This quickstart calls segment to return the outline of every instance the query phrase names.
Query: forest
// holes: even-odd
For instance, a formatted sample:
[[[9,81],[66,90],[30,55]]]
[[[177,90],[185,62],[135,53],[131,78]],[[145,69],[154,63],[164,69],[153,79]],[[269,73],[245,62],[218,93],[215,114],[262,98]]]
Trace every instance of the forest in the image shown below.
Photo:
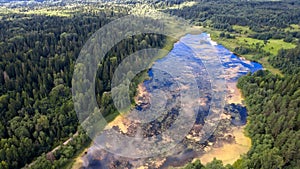
[[[248,75],[239,79],[238,87],[241,89],[243,94],[246,98],[246,104],[249,111],[249,123],[247,126],[247,131],[252,140],[253,145],[245,158],[236,163],[237,167],[243,168],[246,166],[250,168],[296,168],[300,166],[300,157],[298,152],[300,148],[300,124],[300,94],[299,96],[300,89],[299,58],[300,45],[297,48],[281,52],[269,62],[284,72],[284,77],[276,76],[267,71],[260,71],[252,75]]]
[[[103,12],[101,13],[92,15],[81,14],[72,18],[67,18],[38,15],[24,15],[15,13],[4,16],[0,22],[1,42],[0,49],[1,53],[0,72],[1,86],[0,90],[1,94],[0,102],[1,106],[1,139],[0,150],[1,168],[20,168],[31,162],[33,159],[59,145],[67,138],[78,130],[78,123],[71,99],[71,85],[72,71],[76,57],[88,36],[110,20],[114,16],[110,16]]]
[[[109,9],[87,13],[83,11],[68,17],[40,15],[32,15],[16,13],[12,13],[8,15],[4,15],[0,22],[0,51],[1,55],[0,62],[0,109],[1,116],[0,127],[1,131],[0,152],[0,168],[20,168],[30,163],[38,157],[38,161],[29,167],[34,168],[51,168],[52,164],[55,168],[61,168],[69,162],[77,152],[89,144],[89,139],[80,128],[73,104],[71,92],[71,81],[73,74],[75,62],[83,45],[92,34],[101,27],[115,18],[123,16],[127,13],[127,8],[121,8],[111,10]],[[163,47],[165,43],[165,37],[160,35],[142,34],[131,37],[121,42],[112,49],[110,51],[98,70],[97,87],[96,91],[98,104],[106,104],[106,109],[102,111],[105,116],[110,114],[110,119],[117,115],[111,100],[111,95],[105,91],[110,91],[110,82],[114,71],[120,62],[128,55],[140,49],[152,47]],[[74,138],[68,146],[61,144],[73,135]],[[58,151],[50,152],[51,150],[60,145],[62,146]]]

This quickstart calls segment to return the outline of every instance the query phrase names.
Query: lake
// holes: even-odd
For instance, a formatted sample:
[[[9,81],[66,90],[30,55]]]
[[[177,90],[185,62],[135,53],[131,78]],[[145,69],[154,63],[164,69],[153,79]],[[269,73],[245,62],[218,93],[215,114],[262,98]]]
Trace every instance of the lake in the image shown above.
[[[188,34],[181,38],[174,46],[167,56],[156,61],[148,72],[150,79],[145,81],[139,85],[139,90],[146,94],[141,95],[139,103],[134,109],[134,115],[146,117],[149,124],[142,124],[129,121],[130,114],[126,117],[118,117],[109,125],[108,130],[112,130],[116,129],[126,135],[131,135],[137,132],[136,126],[140,125],[142,137],[151,137],[156,136],[172,128],[172,123],[179,119],[180,111],[184,109],[190,110],[191,114],[196,113],[195,118],[191,121],[192,126],[189,130],[178,143],[178,146],[171,151],[151,158],[140,158],[136,159],[114,155],[94,145],[89,148],[86,155],[82,156],[83,164],[83,168],[157,168],[167,168],[171,166],[178,167],[198,158],[205,157],[205,162],[217,155],[219,148],[224,154],[224,147],[230,145],[230,149],[238,148],[240,151],[234,154],[229,154],[236,160],[240,154],[246,153],[250,147],[249,142],[242,133],[243,126],[235,125],[244,123],[233,122],[231,117],[235,116],[245,120],[245,110],[239,116],[239,112],[222,112],[220,116],[219,123],[224,129],[216,128],[209,138],[203,141],[200,138],[208,116],[214,97],[212,93],[216,90],[218,85],[211,83],[216,83],[223,79],[225,83],[226,96],[225,100],[227,105],[232,104],[231,109],[243,107],[241,95],[236,87],[237,79],[242,76],[250,72],[253,73],[264,68],[261,64],[244,59],[237,56],[223,46],[213,42],[208,33],[204,33],[196,35]],[[241,150],[235,144],[236,143],[246,139],[247,144]],[[194,99],[180,100],[184,94],[192,94]],[[215,64],[209,64],[207,60],[211,57],[219,58],[213,62],[220,62]],[[187,92],[191,89],[198,89],[199,95],[195,95]],[[221,74],[212,74],[216,69],[220,69]],[[214,67],[209,65],[219,65],[219,67]]]

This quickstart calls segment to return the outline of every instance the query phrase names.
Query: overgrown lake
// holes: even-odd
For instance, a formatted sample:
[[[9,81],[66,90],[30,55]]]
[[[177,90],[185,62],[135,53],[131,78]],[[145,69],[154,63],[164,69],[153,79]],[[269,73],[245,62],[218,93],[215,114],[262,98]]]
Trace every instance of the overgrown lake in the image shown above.
[[[242,98],[236,86],[238,78],[250,72],[252,73],[264,68],[258,63],[249,61],[237,56],[222,46],[216,43],[211,40],[209,34],[203,33],[198,35],[187,34],[178,41],[168,55],[163,58],[156,61],[148,72],[150,79],[143,82],[140,87],[144,94],[139,98],[139,102],[134,111],[139,111],[139,113],[145,113],[151,106],[155,107],[154,111],[159,112],[161,107],[156,105],[163,105],[164,113],[157,115],[162,116],[160,121],[154,120],[145,125],[137,124],[131,122],[125,117],[118,117],[109,125],[108,130],[117,130],[121,133],[129,136],[133,136],[137,133],[136,126],[140,125],[143,130],[142,135],[148,137],[161,133],[168,129],[170,123],[175,121],[178,116],[181,103],[179,98],[181,90],[187,90],[192,87],[192,83],[187,82],[184,87],[179,87],[176,81],[185,82],[187,78],[194,78],[199,91],[200,95],[196,101],[189,99],[191,111],[200,104],[200,108],[195,117],[193,128],[171,153],[165,153],[157,157],[134,159],[114,155],[94,145],[89,148],[86,155],[82,156],[83,162],[83,168],[159,168],[178,167],[183,166],[194,159],[200,158],[205,163],[214,157],[223,156],[224,152],[228,158],[223,161],[230,164],[242,154],[247,152],[250,147],[251,143],[243,134],[243,127],[246,123],[246,110],[242,103]],[[210,55],[218,56],[221,67],[224,73],[219,75],[217,78],[223,78],[226,82],[226,92],[227,90],[225,111],[221,113],[218,126],[206,141],[200,141],[201,131],[205,123],[205,119],[209,112],[213,88],[211,82],[208,69],[212,69],[211,67],[207,67],[204,60],[200,56],[212,56]],[[151,97],[157,94],[157,90],[164,93],[164,97],[160,97],[159,101],[151,101]],[[234,149],[238,151],[228,151]]]

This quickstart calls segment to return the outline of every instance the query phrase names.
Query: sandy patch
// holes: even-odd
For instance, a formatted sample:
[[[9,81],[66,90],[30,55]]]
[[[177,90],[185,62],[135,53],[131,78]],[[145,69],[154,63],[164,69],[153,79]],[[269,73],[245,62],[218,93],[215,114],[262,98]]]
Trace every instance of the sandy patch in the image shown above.
[[[230,103],[238,104],[242,104],[243,99],[242,96],[242,95],[239,89],[236,87],[236,83],[233,83],[227,82],[227,87],[228,91],[227,96],[227,103],[232,104]]]
[[[118,115],[114,120],[109,123],[108,124],[105,129],[108,129],[106,130],[113,128],[114,126],[118,126],[121,131],[121,132],[126,133],[128,132],[128,125],[129,127],[131,123],[130,120],[123,115]],[[149,93],[148,93],[146,88],[143,83],[140,83],[138,86],[137,90],[137,94],[134,98],[136,104],[141,104],[150,102],[149,101],[149,97],[150,99]]]
[[[141,166],[141,167],[136,168],[138,169],[149,169],[147,167]]]
[[[232,132],[235,137],[236,143],[230,144],[225,144],[221,147],[217,148],[213,148],[209,151],[199,158],[200,159],[202,164],[207,164],[207,163],[212,161],[215,158],[219,159],[217,160],[222,160],[224,165],[228,164],[232,164],[237,160],[241,157],[240,156],[248,152],[251,146],[251,139],[245,136],[244,133],[244,127],[235,127]]]
[[[114,120],[109,123],[108,124],[105,129],[110,129],[115,126],[118,126],[120,130],[124,133],[127,133],[128,129],[128,124],[130,123],[124,116],[120,115],[118,115]]]
[[[134,97],[135,103],[140,104],[144,101],[146,100],[147,101],[149,100],[149,96],[150,97],[148,92],[145,86],[144,87],[144,83],[143,82],[139,84],[137,90],[137,96]]]

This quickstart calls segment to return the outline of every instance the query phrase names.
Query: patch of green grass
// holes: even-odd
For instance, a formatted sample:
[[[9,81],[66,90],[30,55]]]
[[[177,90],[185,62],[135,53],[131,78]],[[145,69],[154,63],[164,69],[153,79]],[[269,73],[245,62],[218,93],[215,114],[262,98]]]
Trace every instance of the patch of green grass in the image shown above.
[[[257,43],[263,44],[263,42],[265,41],[256,39],[245,37],[237,37],[238,42],[236,43],[241,44],[246,44],[252,46],[256,44]]]
[[[300,31],[300,25],[294,24],[290,25],[289,27],[285,28],[285,31]]]
[[[266,52],[270,52],[273,55],[277,55],[279,50],[282,49],[291,49],[296,47],[296,45],[292,43],[285,42],[281,39],[272,39],[268,40],[266,44],[264,45],[264,42],[265,41],[246,37],[245,37],[237,37],[238,42],[237,43],[241,45],[248,45],[254,48],[255,47],[257,43],[264,46],[263,47],[262,49]]]
[[[240,32],[242,34],[246,34],[253,33],[253,31],[247,26],[234,25],[232,26],[233,28],[236,32]]]
[[[276,55],[277,55],[279,50],[282,49],[291,49],[296,47],[296,45],[291,43],[284,42],[281,38],[281,40],[270,39],[266,45],[263,49],[266,51],[269,51],[271,54]]]
[[[17,8],[13,9],[5,7],[0,7],[0,15],[13,14],[18,14],[35,15],[39,15],[54,16],[65,17],[69,17],[76,13],[80,11],[85,13],[84,8],[79,8],[77,9],[69,7],[59,8],[43,8],[33,9]]]
[[[24,12],[22,11],[18,13],[29,14],[35,14],[40,15],[55,16],[64,17],[68,17],[72,16],[72,12],[73,12],[75,11],[70,12],[72,11],[64,10],[56,10],[43,9],[39,9],[35,10],[24,11]]]

